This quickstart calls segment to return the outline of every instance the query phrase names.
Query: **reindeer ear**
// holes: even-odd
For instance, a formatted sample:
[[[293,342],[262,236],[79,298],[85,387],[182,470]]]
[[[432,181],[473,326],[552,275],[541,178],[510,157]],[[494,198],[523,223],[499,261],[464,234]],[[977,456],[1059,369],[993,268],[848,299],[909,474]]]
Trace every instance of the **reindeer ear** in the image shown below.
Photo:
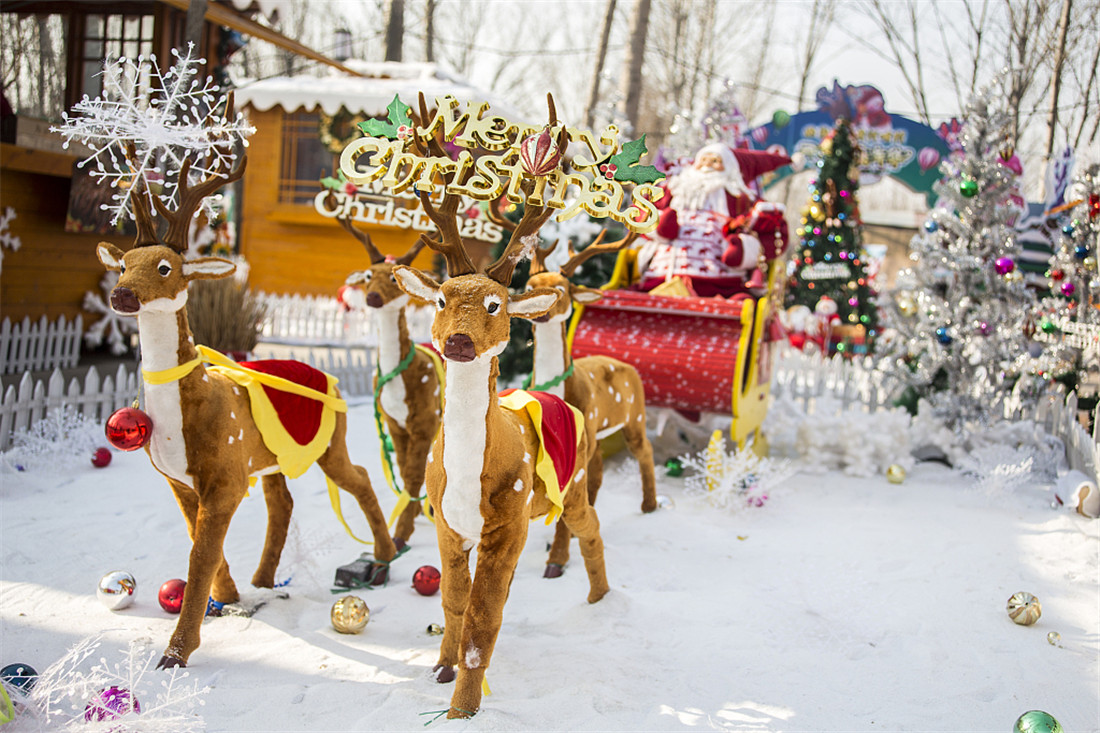
[[[107,242],[101,242],[97,247],[97,256],[106,269],[110,271],[120,271],[124,253],[118,248],[112,244]]]
[[[182,273],[188,280],[211,279],[217,279],[232,275],[237,266],[232,262],[221,258],[206,257],[184,262],[182,268]]]
[[[508,304],[508,314],[513,317],[536,318],[546,314],[558,301],[562,294],[559,290],[547,288],[537,288],[526,292],[511,295]]]
[[[572,299],[579,303],[588,304],[596,302],[602,298],[602,292],[595,289],[579,286],[574,286],[572,294]]]
[[[403,291],[412,297],[428,303],[434,302],[440,285],[427,275],[416,269],[403,265],[399,265],[393,269],[397,284]]]

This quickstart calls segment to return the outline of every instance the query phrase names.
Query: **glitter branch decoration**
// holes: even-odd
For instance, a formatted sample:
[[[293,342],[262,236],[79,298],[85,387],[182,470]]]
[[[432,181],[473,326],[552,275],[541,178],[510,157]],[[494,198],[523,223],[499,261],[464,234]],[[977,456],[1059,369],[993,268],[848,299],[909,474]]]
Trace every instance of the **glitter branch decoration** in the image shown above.
[[[193,157],[189,178],[200,180],[219,170],[231,170],[237,145],[248,146],[247,137],[255,131],[240,114],[222,116],[224,108],[211,77],[200,83],[197,67],[206,61],[193,55],[193,43],[182,54],[174,48],[175,64],[163,72],[155,57],[121,58],[105,62],[103,73],[103,97],[92,99],[86,96],[72,108],[73,116],[63,113],[64,125],[50,129],[64,136],[66,149],[74,140],[88,147],[93,153],[78,165],[96,164],[91,176],[109,183],[116,191],[104,209],[112,213],[112,224],[125,217],[133,218],[132,192],[144,190],[151,197],[158,197],[164,206],[174,210],[178,203],[178,178],[186,157]],[[203,211],[212,219],[213,213],[211,199],[203,201]],[[132,142],[135,155],[127,156],[125,145]],[[140,180],[145,186],[132,185]]]

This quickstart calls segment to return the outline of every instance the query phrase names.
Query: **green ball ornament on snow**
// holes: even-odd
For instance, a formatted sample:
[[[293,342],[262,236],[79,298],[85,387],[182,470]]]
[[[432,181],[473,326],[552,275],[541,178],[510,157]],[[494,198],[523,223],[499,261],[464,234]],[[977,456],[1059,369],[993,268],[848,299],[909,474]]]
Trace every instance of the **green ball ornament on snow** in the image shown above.
[[[1015,723],[1014,730],[1017,733],[1063,733],[1063,729],[1059,722],[1051,715],[1045,711],[1037,710],[1031,710],[1020,716]]]
[[[972,198],[978,194],[978,186],[977,182],[971,179],[964,179],[959,185],[960,194],[967,198]]]

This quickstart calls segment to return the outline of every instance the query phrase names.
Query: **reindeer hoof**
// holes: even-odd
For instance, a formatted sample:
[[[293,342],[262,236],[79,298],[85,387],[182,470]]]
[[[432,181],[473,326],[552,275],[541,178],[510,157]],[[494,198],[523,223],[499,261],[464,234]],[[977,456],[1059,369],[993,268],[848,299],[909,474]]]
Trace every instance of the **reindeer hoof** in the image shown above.
[[[157,669],[166,669],[164,670],[180,667],[186,667],[186,663],[178,658],[166,655],[163,655],[157,666]]]
[[[375,586],[384,585],[388,580],[388,573],[389,569],[387,565],[379,564],[375,564],[371,570],[370,581],[370,585]]]
[[[468,719],[473,717],[477,711],[472,712],[453,707],[451,707],[448,712],[447,719]]]
[[[563,566],[556,563],[547,563],[544,572],[544,578],[557,578],[562,576],[564,572]]]
[[[393,540],[397,553],[401,551],[407,546],[407,541],[404,539],[398,537],[394,537]]]
[[[433,669],[433,675],[435,680],[439,683],[443,684],[453,682],[456,676],[456,672],[453,666],[440,664],[435,666]]]
[[[655,512],[658,508],[658,504],[655,499],[651,502],[647,501],[643,501],[641,507],[642,513],[650,513]]]

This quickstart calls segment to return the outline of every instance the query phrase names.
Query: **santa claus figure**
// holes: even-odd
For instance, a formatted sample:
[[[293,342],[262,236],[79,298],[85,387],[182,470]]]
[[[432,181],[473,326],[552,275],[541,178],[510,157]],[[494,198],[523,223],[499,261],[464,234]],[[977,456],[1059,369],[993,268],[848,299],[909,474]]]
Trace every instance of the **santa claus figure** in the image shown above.
[[[759,175],[789,163],[790,159],[782,154],[729,148],[723,144],[710,144],[699,150],[692,165],[671,176],[665,185],[665,195],[656,205],[661,211],[657,228],[639,254],[639,267],[643,272],[638,288],[647,291],[677,277],[697,296],[747,297],[749,292],[766,287],[759,267],[786,251],[787,231],[782,206],[760,200],[747,183]]]

